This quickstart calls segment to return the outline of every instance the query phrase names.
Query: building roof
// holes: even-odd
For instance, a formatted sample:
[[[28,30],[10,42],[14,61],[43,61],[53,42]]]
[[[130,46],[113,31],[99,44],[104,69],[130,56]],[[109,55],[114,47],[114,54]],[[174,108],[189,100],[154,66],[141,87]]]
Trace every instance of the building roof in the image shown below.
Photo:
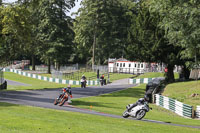
[[[109,63],[112,63],[120,61],[127,62],[128,62],[130,61],[124,58],[118,58],[120,59],[113,58],[109,58]]]
[[[130,61],[124,58],[120,58],[115,61]]]

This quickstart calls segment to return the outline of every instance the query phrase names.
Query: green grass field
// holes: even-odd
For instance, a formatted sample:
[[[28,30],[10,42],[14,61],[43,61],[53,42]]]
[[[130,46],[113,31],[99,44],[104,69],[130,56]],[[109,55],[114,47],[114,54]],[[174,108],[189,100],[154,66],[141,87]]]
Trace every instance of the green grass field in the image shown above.
[[[85,72],[81,74],[75,73],[74,73],[73,77],[72,75],[67,77],[63,76],[63,80],[64,79],[70,80],[68,79],[80,80],[82,75],[84,74],[87,78],[87,80],[97,80],[97,73],[93,72]],[[109,77],[110,81],[110,82],[114,82],[113,81],[121,79],[134,77],[136,75],[131,74],[127,74],[115,73],[110,73]],[[40,75],[48,77],[52,77],[51,74],[38,74]],[[105,76],[105,79],[108,79],[108,75],[107,74],[103,76]],[[77,78],[78,76],[80,78]],[[76,78],[74,78],[75,76]],[[100,75],[101,77],[101,74]]]
[[[0,120],[1,122],[0,127],[0,131],[3,133],[23,132],[27,133],[44,132],[52,133],[56,132],[71,133],[109,133],[114,132],[118,133],[145,132],[151,133],[159,132],[157,133],[163,132],[172,133],[180,131],[184,133],[193,132],[200,132],[200,129],[196,129],[180,127],[159,124],[151,123],[140,121],[134,121],[126,119],[120,119],[84,114],[77,113],[65,111],[26,106],[9,104],[5,103],[0,103],[0,113],[1,115]],[[75,99],[72,100],[72,105],[82,108],[88,109],[111,114],[121,115],[124,110],[126,105],[137,101],[137,99],[144,96],[145,84],[141,84],[140,86],[135,87],[105,95]],[[152,104],[149,105],[153,108],[144,118],[154,120],[163,121],[167,123],[171,123],[187,125],[199,126],[200,121],[196,120],[183,118],[172,112]],[[191,82],[182,82],[170,84],[166,87],[164,94],[172,98],[183,97],[184,102],[193,102],[189,96],[190,92],[199,93],[199,89],[198,85],[195,80]],[[5,78],[16,81],[32,85],[24,87],[16,86],[12,86],[15,88],[10,88],[7,90],[17,89],[15,90],[26,89],[31,89],[54,88],[63,87],[63,85],[52,83],[47,82],[18,75],[13,73],[5,72]],[[200,103],[200,100],[196,98],[196,104]]]
[[[4,74],[4,78],[6,79],[15,81],[27,84],[30,86],[18,86],[8,85],[8,89],[6,90],[18,90],[33,89],[39,89],[50,88],[48,89],[53,88],[61,88],[66,86],[66,85],[55,83],[53,83],[49,82],[36,79],[23,76],[10,72],[5,72]],[[72,87],[77,87],[75,86],[74,86]]]
[[[181,127],[165,125],[140,121],[136,121],[125,119],[120,119],[100,116],[64,111],[49,109],[34,107],[18,105],[9,104],[5,103],[0,103],[0,115],[1,113],[0,122],[1,120],[0,129],[0,133],[56,133],[54,132],[61,133],[134,133],[132,132],[139,133],[145,132],[152,133],[171,133],[180,132],[184,133],[193,132],[199,132],[200,130],[196,129]]]
[[[76,99],[73,100],[72,105],[77,106],[81,108],[91,109],[91,106],[93,110],[94,110],[111,114],[121,115],[125,109],[125,106],[128,104],[136,102],[138,99],[144,96],[145,88],[145,84],[142,84],[142,85],[125,90],[109,94],[107,94],[99,96],[91,97]],[[150,106],[154,109],[146,114],[145,119],[148,119],[162,121],[172,123],[190,125],[199,125],[200,120],[195,120],[183,118],[184,117],[179,116],[176,114],[163,108],[157,106],[153,104],[150,104]]]
[[[21,90],[32,89],[36,89],[53,88],[59,88],[66,87],[67,85],[55,83],[44,81],[32,78],[27,77],[20,75],[10,72],[5,72],[4,74],[4,78],[6,79],[15,81],[27,84],[30,86],[18,86],[8,85],[8,90]],[[134,76],[130,74],[112,74],[112,76],[110,76],[110,80],[112,81],[121,79],[126,78]],[[41,74],[44,76],[46,76],[50,77],[50,74],[43,74],[45,75]],[[72,85],[72,87],[79,87],[81,86],[76,85]]]
[[[177,100],[193,106],[195,107],[196,105],[200,105],[200,85],[200,81],[189,81],[187,82],[179,82],[170,84],[167,86],[166,87],[164,91],[163,95],[167,96],[171,98],[177,99]],[[199,95],[194,97],[191,97],[192,93],[193,95],[194,93]]]

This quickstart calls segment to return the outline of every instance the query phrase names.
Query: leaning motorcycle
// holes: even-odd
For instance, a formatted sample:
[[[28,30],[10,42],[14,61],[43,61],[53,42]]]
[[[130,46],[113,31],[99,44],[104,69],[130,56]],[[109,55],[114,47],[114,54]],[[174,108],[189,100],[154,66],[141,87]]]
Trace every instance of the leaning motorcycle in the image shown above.
[[[55,105],[59,104],[57,105],[62,106],[66,101],[71,102],[71,100],[70,100],[72,97],[72,95],[71,95],[66,92],[64,93],[62,93],[59,97],[55,99],[54,104]]]
[[[126,106],[126,109],[122,115],[124,118],[128,118],[130,116],[138,120],[141,120],[146,114],[147,111],[148,113],[150,109],[151,109],[153,108],[149,108],[148,102],[144,102],[144,104],[136,105],[138,106],[134,107],[129,111],[127,110],[134,104],[130,104]]]

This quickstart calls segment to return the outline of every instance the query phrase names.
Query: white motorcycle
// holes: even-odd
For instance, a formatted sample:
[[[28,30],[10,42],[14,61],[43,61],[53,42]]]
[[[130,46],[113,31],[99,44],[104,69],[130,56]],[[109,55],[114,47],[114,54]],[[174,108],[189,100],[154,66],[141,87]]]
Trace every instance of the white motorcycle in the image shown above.
[[[129,112],[128,109],[134,104],[130,104],[125,107],[127,108],[122,115],[124,118],[128,118],[130,116],[138,120],[141,120],[146,114],[147,111],[148,113],[150,109],[151,109],[153,108],[149,108],[148,102],[144,102],[144,104],[140,104],[135,107],[133,107]]]

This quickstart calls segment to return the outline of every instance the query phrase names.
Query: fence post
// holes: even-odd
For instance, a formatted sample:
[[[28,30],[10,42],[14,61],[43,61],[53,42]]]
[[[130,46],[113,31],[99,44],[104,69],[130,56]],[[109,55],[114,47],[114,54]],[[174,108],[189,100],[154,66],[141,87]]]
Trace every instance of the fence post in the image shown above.
[[[192,107],[192,117],[194,120],[195,116],[195,111],[193,105]]]

